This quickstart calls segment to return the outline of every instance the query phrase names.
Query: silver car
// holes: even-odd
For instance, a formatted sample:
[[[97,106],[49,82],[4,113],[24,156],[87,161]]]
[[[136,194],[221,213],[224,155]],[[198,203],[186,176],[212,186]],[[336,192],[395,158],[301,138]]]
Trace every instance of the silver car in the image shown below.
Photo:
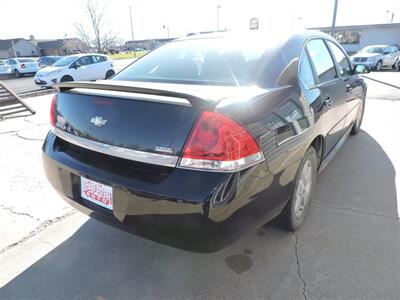
[[[366,65],[370,68],[378,71],[385,67],[390,67],[394,69],[399,69],[400,65],[400,52],[397,46],[393,45],[371,45],[373,46],[368,46],[364,48],[359,52],[351,57],[353,64],[361,64]]]

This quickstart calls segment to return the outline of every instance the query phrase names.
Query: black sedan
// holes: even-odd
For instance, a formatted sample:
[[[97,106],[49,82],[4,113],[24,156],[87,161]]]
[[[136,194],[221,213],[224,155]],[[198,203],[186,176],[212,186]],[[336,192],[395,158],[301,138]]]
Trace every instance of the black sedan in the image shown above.
[[[364,65],[353,66],[345,51],[332,37],[319,32],[307,31],[291,35],[255,34],[236,36],[215,34],[203,35],[176,40],[151,52],[127,67],[111,79],[97,82],[61,83],[51,105],[51,123],[53,127],[43,144],[43,160],[48,179],[61,196],[73,206],[99,220],[144,237],[170,245],[194,251],[212,251],[222,248],[244,234],[277,217],[280,224],[289,230],[297,230],[304,222],[316,182],[317,175],[327,164],[350,134],[356,134],[360,129],[365,103],[366,85],[359,74],[370,71]]]

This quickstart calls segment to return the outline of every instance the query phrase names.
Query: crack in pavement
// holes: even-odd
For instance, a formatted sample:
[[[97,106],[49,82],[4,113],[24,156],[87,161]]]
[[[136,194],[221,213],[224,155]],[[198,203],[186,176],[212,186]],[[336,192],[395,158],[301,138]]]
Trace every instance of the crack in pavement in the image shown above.
[[[53,219],[47,220],[40,224],[32,231],[27,235],[22,238],[18,241],[12,244],[11,244],[0,250],[0,255],[17,246],[20,245],[43,231],[48,227],[69,217],[73,215],[77,212],[74,208],[68,212],[60,216]]]
[[[297,267],[297,271],[299,279],[302,283],[302,293],[305,300],[307,299],[306,292],[306,283],[302,275],[301,269],[299,256],[298,249],[298,237],[296,233],[294,232],[293,232],[295,239],[295,252]]]
[[[0,135],[5,134],[15,133],[18,131],[15,130],[10,131],[0,132]]]
[[[48,241],[42,239],[38,237],[34,237],[37,239],[42,242],[42,243],[47,244],[53,247],[53,248],[56,247],[55,245]]]
[[[18,130],[15,134],[15,136],[17,136],[19,138],[30,141],[44,141],[44,139],[30,138],[25,137],[19,134],[19,132]]]
[[[339,207],[331,206],[323,204],[319,202],[314,201],[310,203],[312,204],[311,205],[318,208],[323,208],[339,210],[347,211],[356,213],[364,215],[377,217],[390,219],[395,220],[400,220],[400,217],[397,217],[380,214],[373,213],[359,210],[351,208]]]
[[[40,219],[33,216],[28,213],[20,212],[16,212],[18,211],[12,210],[14,209],[10,207],[6,207],[2,205],[0,205],[0,207],[4,210],[6,210],[12,213],[13,214],[17,215],[24,216],[31,218],[37,221],[40,221]]]

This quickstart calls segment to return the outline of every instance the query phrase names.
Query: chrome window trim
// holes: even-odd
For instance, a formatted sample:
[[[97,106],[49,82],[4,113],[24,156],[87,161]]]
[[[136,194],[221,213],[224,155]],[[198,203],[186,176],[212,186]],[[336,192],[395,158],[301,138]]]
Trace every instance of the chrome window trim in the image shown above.
[[[129,160],[158,165],[170,167],[175,167],[177,163],[179,156],[161,154],[141,151],[125,148],[107,144],[102,143],[94,141],[74,135],[57,128],[55,128],[53,132],[58,137],[68,142],[83,148],[97,152]]]

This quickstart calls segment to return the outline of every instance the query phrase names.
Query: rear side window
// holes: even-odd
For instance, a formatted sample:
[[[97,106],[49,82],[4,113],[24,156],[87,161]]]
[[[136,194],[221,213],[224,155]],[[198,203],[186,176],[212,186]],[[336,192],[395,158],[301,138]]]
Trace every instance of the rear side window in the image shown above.
[[[307,88],[309,88],[315,85],[315,82],[313,73],[309,60],[307,53],[304,50],[301,56],[300,61],[299,76],[303,83]]]
[[[316,71],[318,78],[321,83],[329,81],[334,79],[338,77],[336,71],[332,58],[324,42],[320,39],[316,39],[308,42],[306,46],[311,57],[312,62]]]
[[[90,57],[88,56],[84,56],[86,57],[83,57],[78,60],[77,60],[76,64],[80,66],[88,65],[91,64]]]
[[[107,60],[107,58],[103,56],[97,55],[93,55],[95,56],[91,56],[92,62],[93,63],[103,62]]]
[[[352,69],[350,64],[346,56],[343,52],[337,45],[330,41],[327,42],[332,51],[332,53],[335,59],[339,66],[341,76],[348,76],[352,74]]]

